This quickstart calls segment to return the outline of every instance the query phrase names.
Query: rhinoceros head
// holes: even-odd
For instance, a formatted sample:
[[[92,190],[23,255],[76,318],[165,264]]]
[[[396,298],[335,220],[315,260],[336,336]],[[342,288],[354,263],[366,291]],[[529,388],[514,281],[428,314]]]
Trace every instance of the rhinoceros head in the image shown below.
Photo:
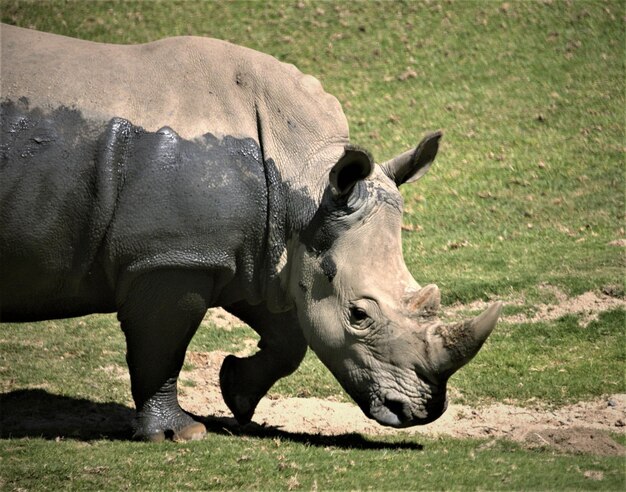
[[[309,345],[368,416],[385,425],[400,427],[430,423],[446,410],[446,384],[449,377],[476,354],[494,327],[500,312],[500,303],[493,305],[477,318],[453,324],[443,324],[436,316],[440,301],[439,289],[434,285],[420,287],[410,274],[403,260],[401,241],[402,201],[398,186],[418,179],[426,172],[436,155],[441,134],[436,132],[426,137],[415,149],[379,166],[375,166],[368,153],[349,147],[331,171],[321,204],[307,229],[301,234],[296,261],[299,266],[291,283],[299,318]]]

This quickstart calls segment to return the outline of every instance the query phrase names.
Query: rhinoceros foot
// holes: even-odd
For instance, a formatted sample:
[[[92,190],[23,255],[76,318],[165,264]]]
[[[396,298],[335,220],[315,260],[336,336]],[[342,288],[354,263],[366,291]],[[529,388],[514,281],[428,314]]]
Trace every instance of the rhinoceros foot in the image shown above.
[[[134,422],[134,431],[133,439],[155,442],[171,439],[176,441],[200,440],[206,433],[206,427],[201,423],[195,420],[180,407],[177,400],[175,388],[175,380],[173,379],[167,382],[160,392],[141,405]]]
[[[137,428],[132,439],[153,442],[160,442],[170,438],[174,441],[183,441],[200,440],[206,435],[206,427],[202,423],[191,420],[193,422],[175,430],[171,429],[151,429],[144,426]]]
[[[246,390],[250,389],[239,373],[240,373],[242,359],[232,355],[228,355],[225,359],[220,370],[220,387],[224,401],[240,425],[245,425],[250,422],[257,406],[264,393],[260,395]]]
[[[182,428],[177,431],[171,431],[171,439],[174,441],[186,441],[201,440],[206,434],[206,427],[201,422],[195,422]],[[169,437],[170,431],[166,432],[161,430],[148,434],[144,434],[140,435],[136,432],[133,437],[134,439],[152,442],[161,442],[165,440]]]

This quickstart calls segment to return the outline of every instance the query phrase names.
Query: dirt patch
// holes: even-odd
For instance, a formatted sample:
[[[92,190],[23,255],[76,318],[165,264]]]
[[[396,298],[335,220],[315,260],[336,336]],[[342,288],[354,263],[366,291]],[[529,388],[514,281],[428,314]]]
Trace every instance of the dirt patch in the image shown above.
[[[595,429],[585,428],[557,429],[539,429],[529,431],[526,436],[525,441],[530,447],[550,447],[566,453],[581,454],[591,454],[605,456],[626,456],[626,448],[616,442],[607,435]]]
[[[503,317],[503,321],[516,323],[525,322],[534,322],[554,320],[569,314],[575,314],[581,317],[580,321],[581,325],[586,326],[592,321],[598,320],[598,316],[601,312],[621,307],[626,309],[626,301],[622,299],[617,298],[604,294],[600,294],[592,292],[588,292],[572,298],[559,299],[559,303],[554,305],[538,305],[536,314],[530,318],[521,314]]]
[[[600,454],[625,455],[624,448],[609,437],[607,432],[624,433],[626,417],[626,394],[617,394],[609,397],[588,402],[582,402],[552,411],[538,406],[528,408],[502,404],[496,404],[478,408],[452,404],[441,418],[428,425],[399,431],[381,426],[365,416],[355,404],[312,398],[264,398],[260,403],[253,419],[256,424],[280,429],[287,432],[327,435],[338,435],[350,433],[377,435],[404,432],[431,436],[446,435],[459,438],[470,437],[503,437],[526,443],[530,446],[539,445],[550,446],[562,451]],[[190,352],[187,360],[194,366],[194,370],[182,372],[181,379],[188,382],[181,386],[181,403],[188,410],[198,415],[210,415],[216,417],[231,417],[230,411],[223,402],[219,388],[218,375],[225,352],[196,353]]]
[[[585,327],[591,322],[598,319],[598,315],[605,311],[620,308],[626,308],[626,300],[622,298],[613,296],[606,293],[589,291],[575,297],[570,297],[555,287],[547,285],[540,287],[554,296],[556,300],[556,304],[538,304],[534,306],[536,312],[532,315],[520,313],[501,317],[501,321],[512,323],[527,323],[552,321],[569,314],[580,315],[580,324]],[[444,309],[443,314],[445,318],[456,318],[461,312],[476,311],[484,311],[491,303],[479,300],[469,304],[456,304]],[[509,301],[506,305],[519,306],[525,306],[522,302]]]

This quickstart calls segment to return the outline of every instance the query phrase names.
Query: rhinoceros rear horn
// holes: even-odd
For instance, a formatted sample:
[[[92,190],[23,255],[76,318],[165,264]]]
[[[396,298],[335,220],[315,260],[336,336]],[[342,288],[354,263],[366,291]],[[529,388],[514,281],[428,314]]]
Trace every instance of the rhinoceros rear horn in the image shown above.
[[[436,156],[438,149],[439,141],[442,136],[442,131],[437,131],[426,136],[415,149],[410,150],[380,165],[386,175],[393,180],[397,186],[415,181],[425,175]]]
[[[363,150],[352,146],[347,146],[344,151],[343,155],[333,167],[330,172],[329,178],[332,189],[336,196],[347,196],[352,190],[358,181],[365,179],[370,175],[374,168],[374,163],[370,154]]]

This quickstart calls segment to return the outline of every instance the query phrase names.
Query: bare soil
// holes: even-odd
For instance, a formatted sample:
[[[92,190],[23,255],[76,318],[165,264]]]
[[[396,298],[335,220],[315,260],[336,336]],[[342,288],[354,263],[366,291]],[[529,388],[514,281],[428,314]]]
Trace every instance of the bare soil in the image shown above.
[[[582,402],[555,410],[540,407],[528,408],[499,403],[479,408],[452,404],[441,418],[427,426],[398,430],[384,427],[367,418],[355,404],[312,398],[265,398],[260,402],[253,420],[256,424],[292,433],[304,433],[316,435],[337,435],[355,433],[374,435],[391,434],[401,432],[431,436],[444,435],[460,438],[502,437],[526,443],[529,447],[540,446],[549,446],[565,452],[586,453],[601,455],[626,455],[626,449],[611,438],[607,433],[624,433],[626,429],[626,394],[616,394],[594,401]],[[190,352],[187,359],[195,368],[190,371],[186,371],[181,375],[182,379],[192,382],[193,386],[183,385],[181,389],[181,402],[184,408],[198,415],[210,415],[214,417],[232,417],[222,399],[218,383],[219,368],[226,352],[199,353]]]
[[[626,300],[621,296],[608,294],[604,292],[597,292],[589,291],[575,297],[569,297],[557,288],[548,285],[544,285],[539,288],[555,297],[556,304],[538,304],[534,306],[534,314],[530,315],[522,313],[501,317],[502,322],[517,323],[529,323],[547,321],[552,321],[569,314],[579,315],[582,327],[597,319],[600,313],[609,310],[619,308],[626,308]],[[456,304],[443,309],[443,317],[452,318],[462,312],[475,311],[482,311],[489,306],[490,302],[478,301],[466,305]],[[510,306],[523,306],[524,302],[511,300],[504,303]],[[615,286],[607,286],[606,291],[610,293],[619,289]]]

